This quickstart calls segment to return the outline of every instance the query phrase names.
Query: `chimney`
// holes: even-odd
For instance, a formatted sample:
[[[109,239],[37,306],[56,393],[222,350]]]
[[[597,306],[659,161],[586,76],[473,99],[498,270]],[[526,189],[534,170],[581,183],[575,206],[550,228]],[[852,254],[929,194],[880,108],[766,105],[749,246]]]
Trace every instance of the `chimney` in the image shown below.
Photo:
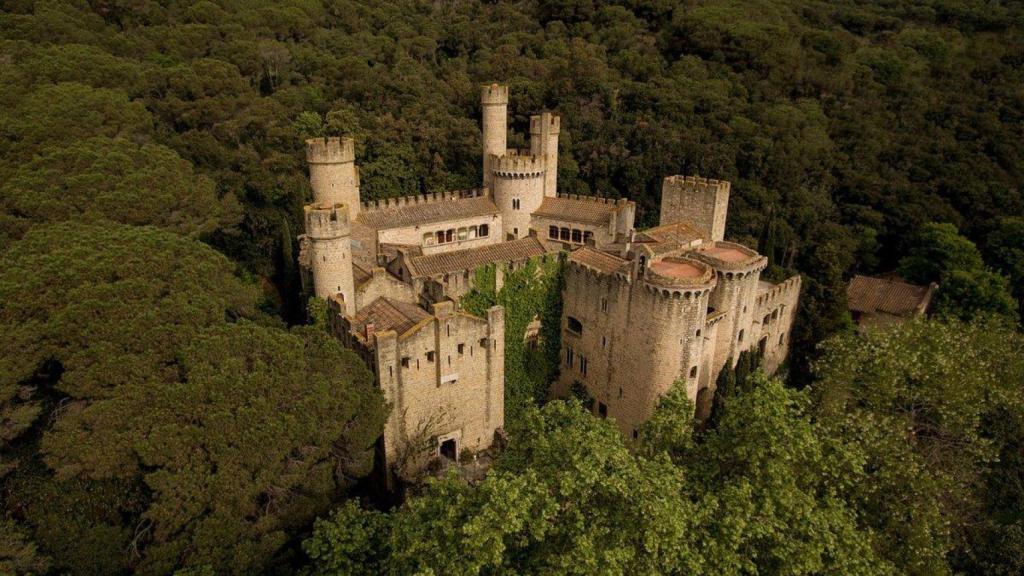
[[[365,324],[365,337],[368,343],[372,343],[374,338],[375,332],[375,326],[373,322]]]

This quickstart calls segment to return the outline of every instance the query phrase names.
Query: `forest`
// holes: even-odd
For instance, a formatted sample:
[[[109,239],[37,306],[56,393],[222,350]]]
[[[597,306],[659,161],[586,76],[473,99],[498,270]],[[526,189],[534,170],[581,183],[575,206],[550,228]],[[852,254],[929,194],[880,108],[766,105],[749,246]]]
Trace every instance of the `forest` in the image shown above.
[[[1024,574],[1024,194],[1024,3],[974,0],[336,0],[0,0],[0,574],[144,575],[297,574],[789,574]],[[727,234],[769,257],[768,279],[803,274],[803,293],[788,367],[768,378],[748,356],[720,379],[711,418],[698,423],[682,389],[666,395],[636,441],[623,440],[609,422],[589,416],[578,401],[525,401],[508,421],[509,446],[483,481],[470,485],[452,476],[428,482],[391,507],[364,496],[374,448],[388,410],[369,370],[308,314],[296,262],[303,204],[311,197],[303,155],[304,137],[346,134],[355,138],[364,199],[479,187],[479,84],[496,81],[510,85],[510,147],[525,147],[530,113],[554,109],[561,117],[559,191],[634,199],[639,228],[657,223],[661,181],[670,174],[697,174],[733,182]],[[851,275],[894,273],[916,283],[939,283],[932,316],[891,330],[858,334],[847,311],[845,286]],[[522,382],[549,376],[539,355],[515,354]],[[547,311],[541,289],[523,296]]]

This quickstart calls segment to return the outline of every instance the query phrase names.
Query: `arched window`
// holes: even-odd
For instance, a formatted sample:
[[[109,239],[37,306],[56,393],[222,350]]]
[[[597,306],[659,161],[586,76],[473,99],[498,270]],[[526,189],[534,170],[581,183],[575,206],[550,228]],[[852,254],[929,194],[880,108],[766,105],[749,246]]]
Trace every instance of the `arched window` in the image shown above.
[[[559,230],[557,226],[550,226],[549,229],[549,238],[558,240],[559,236]]]
[[[577,319],[571,316],[567,317],[567,324],[568,330],[578,335],[582,335],[583,326],[581,322]]]
[[[437,232],[436,233],[436,241],[439,245],[440,244],[445,242],[445,235],[444,231],[439,231]]]
[[[561,228],[560,231],[560,239],[563,240],[568,241],[570,238],[570,232],[569,228]]]
[[[582,232],[576,228],[571,231],[571,241],[575,243],[582,243]]]

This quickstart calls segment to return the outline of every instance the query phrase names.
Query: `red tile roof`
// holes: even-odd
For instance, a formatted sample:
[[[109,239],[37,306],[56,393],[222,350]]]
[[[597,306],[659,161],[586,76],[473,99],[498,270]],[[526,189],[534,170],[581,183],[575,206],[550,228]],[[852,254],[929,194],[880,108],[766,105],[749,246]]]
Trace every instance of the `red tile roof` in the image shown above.
[[[613,255],[591,248],[587,246],[583,246],[570,253],[568,260],[580,264],[606,274],[613,274],[628,269],[629,265],[628,261]]]
[[[472,248],[411,258],[407,264],[412,277],[430,277],[448,273],[474,269],[480,266],[496,262],[519,262],[549,252],[536,237],[530,237]]]
[[[534,212],[533,216],[576,222],[594,224],[606,224],[620,207],[613,202],[606,203],[593,200],[583,200],[560,197],[545,197],[540,207]]]
[[[919,286],[898,281],[857,275],[851,280],[847,288],[848,306],[851,311],[866,313],[872,313],[881,312],[894,315],[907,316],[922,312],[930,299],[933,286]]]
[[[366,324],[373,324],[375,332],[393,330],[400,335],[412,328],[417,324],[432,315],[415,305],[391,299],[386,297],[379,297],[371,303],[357,312],[351,322],[351,332],[355,334],[365,334]]]
[[[366,210],[359,213],[357,222],[378,230],[399,228],[437,222],[498,214],[498,209],[489,196],[428,201],[416,204]]]

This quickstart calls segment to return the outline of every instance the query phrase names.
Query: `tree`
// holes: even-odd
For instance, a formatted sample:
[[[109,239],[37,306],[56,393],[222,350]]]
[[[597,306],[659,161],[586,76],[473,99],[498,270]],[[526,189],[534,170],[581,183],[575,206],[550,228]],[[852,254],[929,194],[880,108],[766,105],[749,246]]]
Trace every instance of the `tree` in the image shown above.
[[[912,282],[923,284],[939,282],[933,310],[938,314],[955,316],[967,320],[981,313],[992,313],[1010,317],[1016,317],[1017,304],[1010,293],[1009,282],[1007,278],[985,266],[980,252],[973,242],[960,235],[955,226],[945,223],[928,223],[921,228],[910,251],[900,262],[899,273]]]

